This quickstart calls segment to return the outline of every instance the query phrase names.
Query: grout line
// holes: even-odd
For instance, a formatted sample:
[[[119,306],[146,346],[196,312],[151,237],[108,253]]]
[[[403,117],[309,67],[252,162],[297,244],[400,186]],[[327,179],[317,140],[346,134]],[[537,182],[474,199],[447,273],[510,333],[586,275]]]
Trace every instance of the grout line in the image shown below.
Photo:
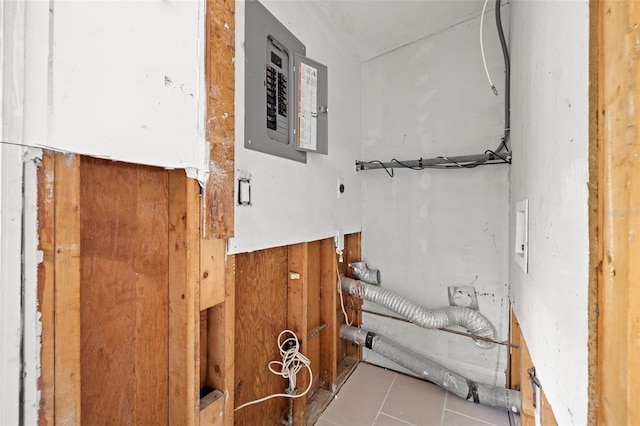
[[[462,413],[449,409],[444,409],[447,411],[463,416],[467,418],[472,419],[487,425],[496,426],[495,424],[491,423],[485,421],[469,415]]]
[[[440,425],[443,426],[445,410],[446,410],[447,400],[449,392],[447,391],[445,391],[445,397],[443,403],[443,408],[441,417],[441,421]]]
[[[398,376],[398,373],[395,373],[394,378],[391,383],[385,396],[385,397],[382,402],[374,420],[374,425],[377,420],[387,399],[394,384]]]
[[[408,422],[407,421],[400,418],[398,418],[387,413],[385,413],[381,411],[379,414],[379,415],[381,414],[391,418],[407,425],[412,426],[417,426],[412,423]]]

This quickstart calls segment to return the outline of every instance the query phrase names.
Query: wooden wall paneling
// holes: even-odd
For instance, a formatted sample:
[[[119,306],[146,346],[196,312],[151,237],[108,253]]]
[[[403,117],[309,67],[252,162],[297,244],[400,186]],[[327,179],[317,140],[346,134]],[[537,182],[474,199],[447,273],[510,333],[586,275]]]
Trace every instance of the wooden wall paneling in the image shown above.
[[[54,378],[55,386],[55,423],[62,425],[79,424],[81,419],[80,335],[80,208],[79,204],[80,184],[80,156],[55,154],[54,161],[55,177],[54,187],[55,215],[54,223],[55,235],[54,275],[55,286],[54,330],[60,331],[55,334]]]
[[[320,381],[320,335],[318,332],[308,340],[306,338],[319,328],[323,323],[320,317],[320,296],[321,264],[320,257],[321,241],[308,242],[307,289],[307,330],[304,338],[306,347],[305,355],[310,359],[313,376],[313,385],[309,392],[308,398],[318,389]]]
[[[225,262],[225,301],[207,310],[207,334],[206,338],[207,352],[207,369],[206,386],[211,389],[218,389],[224,393],[223,412],[223,425],[230,426],[234,424],[234,417],[235,383],[234,378],[235,362],[234,358],[235,342],[235,256],[227,256]]]
[[[167,422],[168,410],[168,328],[168,224],[167,209],[168,197],[167,172],[162,169],[82,157],[80,167],[81,184],[80,197],[81,246],[81,365],[82,387],[82,421],[88,424],[158,424]]]
[[[41,315],[40,320],[42,325],[41,338],[41,374],[39,384],[41,395],[38,418],[40,426],[53,425],[55,417],[54,392],[55,388],[54,383],[54,302],[55,295],[54,288],[54,264],[55,254],[54,249],[55,245],[54,232],[54,210],[55,206],[54,195],[55,183],[54,162],[54,154],[49,151],[44,151],[42,157],[42,165],[37,169],[38,189],[38,223],[39,249],[43,254],[43,259],[38,268],[38,307]]]
[[[199,314],[199,293],[200,257],[199,253],[200,233],[200,203],[198,182],[187,178],[183,170],[169,171],[169,317],[169,423],[175,425],[195,425],[199,419]]]
[[[235,306],[235,406],[276,393],[282,393],[288,387],[288,381],[272,374],[267,368],[269,361],[282,359],[277,346],[277,338],[280,332],[287,328],[287,307],[288,251],[287,246],[235,255]],[[283,398],[274,398],[267,401],[246,407],[235,412],[235,425],[278,424],[288,411],[288,402]]]
[[[600,267],[597,272],[598,313],[597,336],[597,421],[601,424],[634,424],[640,417],[640,406],[637,402],[640,394],[640,331],[640,267],[637,260],[640,256],[640,239],[635,237],[640,230],[640,109],[638,102],[640,95],[640,56],[637,51],[640,37],[640,3],[633,1],[600,1],[597,6],[597,57],[591,60],[598,62],[597,74],[598,88],[598,200],[599,204],[598,227],[601,231],[597,240]]]
[[[511,384],[515,383],[519,386],[521,393],[521,405],[520,422],[522,426],[533,426],[536,424],[535,417],[534,399],[533,390],[528,370],[534,367],[526,342],[523,337],[517,319],[512,311],[512,320],[513,327],[512,334],[517,336],[520,349],[516,349],[512,348],[513,354],[512,366],[517,365],[519,370],[512,369],[512,374],[519,377],[511,377]],[[538,410],[540,417],[541,424],[545,426],[557,426],[557,422],[554,414],[544,392],[544,388],[536,388],[540,395],[540,406]],[[516,389],[515,385],[512,385],[511,389]],[[516,340],[510,342],[516,344]]]
[[[81,200],[82,272],[81,307],[82,329],[83,421],[93,424],[108,423],[155,423],[166,422],[168,401],[167,397],[168,319],[168,264],[167,171],[158,169],[83,157],[81,161]]]
[[[210,159],[209,176],[206,183],[203,200],[203,235],[208,239],[214,237],[220,239],[233,237],[234,219],[234,154],[235,145],[234,122],[235,70],[233,61],[235,57],[235,0],[207,0],[206,9],[206,64],[205,68],[207,101],[206,122],[206,138],[210,145]]]
[[[320,371],[319,378],[321,386],[334,392],[336,385],[338,358],[338,339],[339,327],[337,315],[342,315],[338,307],[339,302],[337,299],[337,268],[336,254],[333,239],[325,239],[320,242],[320,263],[321,267],[320,290],[320,322],[328,324],[326,328],[320,332]]]
[[[345,265],[361,260],[361,242],[360,233],[345,235],[345,251],[344,255]],[[359,360],[362,359],[362,347],[351,342],[346,342],[346,354],[349,356]],[[347,311],[352,325],[357,327],[360,326],[362,316],[360,311]],[[362,304],[362,300],[356,297],[345,295],[345,305],[355,306],[353,307],[361,308]],[[347,275],[354,278],[349,267],[347,268]]]
[[[520,417],[522,426],[530,426],[535,424],[534,418],[533,395],[533,390],[527,370],[533,367],[529,351],[525,341],[522,339],[520,343],[520,376],[519,381],[521,385],[521,412]]]
[[[289,272],[288,283],[287,323],[290,330],[294,332],[302,343],[300,349],[303,355],[307,356],[309,352],[309,346],[306,342],[306,337],[308,330],[308,298],[310,276],[309,265],[309,249],[310,243],[301,243],[288,246],[288,268]],[[293,409],[293,420],[294,424],[304,424],[306,417],[306,407],[308,394],[294,400]],[[309,383],[309,378],[306,371],[301,372],[297,377],[297,386],[296,393],[298,394],[304,391],[307,387]]]
[[[225,300],[225,268],[226,246],[226,240],[212,239],[202,239],[200,243],[200,252],[201,260],[200,267],[201,271],[200,286],[200,310],[205,310]]]

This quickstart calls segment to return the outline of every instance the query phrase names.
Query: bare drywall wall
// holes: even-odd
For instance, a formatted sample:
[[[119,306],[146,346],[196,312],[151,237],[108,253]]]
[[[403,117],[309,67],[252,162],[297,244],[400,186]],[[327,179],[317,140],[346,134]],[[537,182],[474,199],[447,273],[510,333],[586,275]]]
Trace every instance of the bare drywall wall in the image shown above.
[[[360,115],[360,62],[336,35],[315,3],[298,1],[294,2],[264,1],[265,7],[289,29],[306,47],[307,56],[328,66],[328,97],[329,155],[309,154],[305,164],[245,149],[244,144],[244,64],[243,42],[244,38],[244,2],[236,2],[236,107],[235,111],[236,137],[235,164],[237,177],[246,176],[251,178],[251,206],[235,206],[235,237],[229,241],[229,252],[236,253],[331,237],[337,229],[346,233],[359,232],[361,225],[361,181],[355,170],[355,160],[359,157],[361,144]],[[343,180],[346,192],[338,199],[338,177]]]
[[[22,327],[21,321],[22,289],[22,225],[23,209],[22,188],[23,180],[22,147],[0,143],[0,343],[0,424],[7,425],[20,424],[21,401],[20,397],[22,368],[21,349]],[[23,136],[24,57],[25,6],[23,2],[1,2],[0,7],[0,141],[14,140],[20,144]]]
[[[27,65],[26,86],[30,92],[25,101],[27,129],[23,143],[116,160],[173,168],[187,168],[206,169],[208,151],[204,139],[204,0],[136,1],[69,1],[53,0],[48,2],[28,2],[26,20],[28,28],[26,50]]]
[[[480,311],[496,326],[499,339],[506,340],[507,330],[508,292],[507,277],[508,165],[497,165],[458,170],[396,170],[392,179],[381,170],[363,172],[363,258],[373,267],[381,269],[382,285],[425,307],[434,308],[448,305],[448,286],[473,286],[477,292]],[[363,115],[364,159],[389,161],[483,153],[498,146],[503,131],[504,67],[492,9],[486,13],[484,40],[489,69],[500,94],[497,98],[487,83],[479,48],[479,16],[364,63],[363,68]],[[505,381],[506,351],[504,347],[480,349],[470,339],[365,314],[364,326],[430,357],[475,380],[503,385]],[[393,368],[397,367],[369,351],[365,351],[365,360]],[[502,7],[504,23],[508,23],[509,6]],[[368,309],[376,309],[375,305],[365,304]]]
[[[514,240],[514,205],[524,199],[529,199],[529,261],[527,275],[513,262],[513,248],[509,253],[511,299],[540,380],[559,425],[587,424],[588,388],[587,344],[588,258],[588,87],[589,7],[587,1],[515,1],[512,5],[512,37],[511,42],[512,64],[512,141],[514,157],[510,175],[511,197],[511,248]]]

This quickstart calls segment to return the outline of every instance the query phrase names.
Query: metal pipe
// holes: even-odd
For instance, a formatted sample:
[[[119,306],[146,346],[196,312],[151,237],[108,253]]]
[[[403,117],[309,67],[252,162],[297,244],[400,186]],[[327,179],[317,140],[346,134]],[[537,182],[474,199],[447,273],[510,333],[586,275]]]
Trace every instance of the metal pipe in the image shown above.
[[[505,127],[502,141],[496,152],[500,152],[504,148],[509,152],[508,141],[510,134],[510,60],[507,45],[504,34],[501,18],[501,0],[496,0],[495,9],[495,14],[497,29],[502,49],[505,68],[505,97],[504,101]]]
[[[379,169],[410,168],[420,170],[426,168],[462,168],[483,165],[511,163],[511,152],[499,154],[489,152],[485,154],[444,157],[438,157],[427,159],[409,160],[403,161],[393,160],[389,162],[374,162],[356,161],[356,171]]]
[[[366,347],[412,372],[414,377],[431,382],[464,399],[470,399],[477,403],[507,409],[514,412],[519,412],[521,404],[521,392],[475,382],[455,372],[444,367],[430,359],[414,352],[391,341],[382,336],[344,324],[340,329],[340,337],[344,339]],[[362,338],[363,332],[367,335]]]

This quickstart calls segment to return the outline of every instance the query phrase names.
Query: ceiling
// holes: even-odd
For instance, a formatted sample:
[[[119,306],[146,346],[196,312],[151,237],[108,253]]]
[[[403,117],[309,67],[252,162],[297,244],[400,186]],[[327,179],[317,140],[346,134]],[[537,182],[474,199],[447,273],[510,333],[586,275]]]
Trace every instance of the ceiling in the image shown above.
[[[351,49],[358,55],[361,60],[365,61],[474,17],[480,15],[484,2],[480,0],[316,0],[317,4]],[[493,0],[487,5],[487,9],[493,9]]]

